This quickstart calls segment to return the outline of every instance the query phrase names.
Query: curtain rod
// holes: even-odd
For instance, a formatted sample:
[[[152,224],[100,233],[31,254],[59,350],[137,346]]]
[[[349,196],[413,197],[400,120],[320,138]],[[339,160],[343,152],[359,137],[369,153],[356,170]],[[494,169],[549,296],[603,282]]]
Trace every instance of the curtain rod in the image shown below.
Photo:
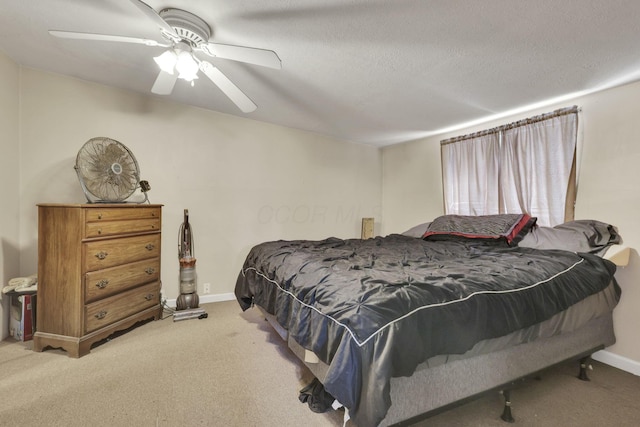
[[[469,139],[477,138],[491,134],[500,132],[518,127],[535,123],[557,117],[570,114],[576,114],[580,111],[578,107],[574,105],[574,106],[558,109],[551,112],[520,120],[493,128],[465,135],[455,137],[440,141],[441,146]]]

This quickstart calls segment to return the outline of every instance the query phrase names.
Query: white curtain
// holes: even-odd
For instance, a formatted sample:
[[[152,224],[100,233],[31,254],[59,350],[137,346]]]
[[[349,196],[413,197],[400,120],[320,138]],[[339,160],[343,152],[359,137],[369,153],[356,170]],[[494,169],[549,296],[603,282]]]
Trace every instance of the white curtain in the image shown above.
[[[442,145],[441,150],[443,170],[443,179],[445,214],[473,215],[499,214],[499,133],[490,133],[484,135]]]
[[[568,185],[576,147],[577,133],[577,114],[567,114],[504,130],[501,152],[500,182],[502,211],[508,213],[526,212],[535,217],[539,225],[552,226],[563,223],[565,219],[565,207]]]
[[[570,183],[577,138],[578,110],[576,106],[474,134],[442,141],[441,146],[445,214],[480,215],[511,213],[526,213],[538,218],[538,225],[553,226],[565,222],[565,209],[567,202],[568,186],[572,187],[572,197],[575,183]]]

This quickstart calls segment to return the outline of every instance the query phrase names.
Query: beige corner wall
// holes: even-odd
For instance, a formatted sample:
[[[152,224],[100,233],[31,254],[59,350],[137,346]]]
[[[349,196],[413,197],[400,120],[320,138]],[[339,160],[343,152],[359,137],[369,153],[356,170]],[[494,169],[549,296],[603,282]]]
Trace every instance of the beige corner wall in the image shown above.
[[[640,224],[638,217],[640,201],[640,83],[635,83],[585,96],[574,100],[451,133],[384,148],[382,156],[383,170],[382,201],[384,222],[382,232],[387,233],[402,231],[420,223],[428,221],[443,213],[440,149],[440,140],[506,123],[566,106],[577,105],[583,109],[580,118],[582,142],[579,161],[579,183],[576,211],[576,219],[596,219],[616,225],[624,239],[624,243],[634,249],[629,266],[620,269],[616,275],[623,292],[621,301],[614,314],[617,343],[608,349],[605,356],[613,364],[640,375],[640,342],[637,331],[640,324]]]
[[[199,291],[201,298],[204,282],[211,283],[211,294],[227,297],[232,293],[242,262],[252,246],[263,241],[277,239],[318,239],[330,236],[359,237],[361,217],[380,216],[381,162],[380,149],[335,140],[309,133],[168,102],[161,98],[122,91],[61,76],[28,69],[21,69],[21,117],[20,210],[21,270],[23,275],[35,271],[37,264],[37,202],[84,202],[84,196],[73,168],[78,150],[90,138],[104,136],[119,140],[131,150],[139,162],[142,178],[151,182],[149,197],[152,203],[163,203],[162,275],[164,295],[170,299],[178,297],[178,232],[183,219],[183,210],[188,208],[193,231]]]
[[[19,118],[18,114],[19,98],[19,68],[11,61],[0,53],[0,180],[3,184],[0,188],[0,288],[5,286],[10,279],[18,276],[20,271],[19,264],[19,195]],[[0,295],[0,339],[4,339],[8,334],[9,307],[7,298]]]

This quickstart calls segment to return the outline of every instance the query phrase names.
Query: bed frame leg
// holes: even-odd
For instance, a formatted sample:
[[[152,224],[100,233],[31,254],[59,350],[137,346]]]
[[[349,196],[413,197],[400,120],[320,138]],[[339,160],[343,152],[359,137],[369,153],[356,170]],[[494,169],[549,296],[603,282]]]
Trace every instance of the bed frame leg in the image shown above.
[[[510,390],[506,389],[502,391],[503,397],[504,395],[505,405],[503,411],[503,412],[500,418],[504,421],[507,422],[512,423],[516,422],[512,415],[511,410]]]
[[[587,369],[591,369],[591,365],[588,364],[588,362],[589,356],[588,356],[581,359],[580,360],[580,370],[578,376],[579,379],[583,381],[590,381],[590,380],[587,374]]]

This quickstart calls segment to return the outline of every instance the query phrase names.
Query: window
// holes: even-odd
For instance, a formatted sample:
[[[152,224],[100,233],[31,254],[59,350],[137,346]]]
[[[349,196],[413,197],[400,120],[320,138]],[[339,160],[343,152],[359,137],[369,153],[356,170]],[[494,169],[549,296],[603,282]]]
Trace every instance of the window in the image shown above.
[[[574,106],[488,130],[443,141],[441,147],[445,214],[484,215],[506,213],[526,213],[538,218],[539,225],[552,226],[573,219],[576,182],[575,166],[578,116],[578,108]]]

